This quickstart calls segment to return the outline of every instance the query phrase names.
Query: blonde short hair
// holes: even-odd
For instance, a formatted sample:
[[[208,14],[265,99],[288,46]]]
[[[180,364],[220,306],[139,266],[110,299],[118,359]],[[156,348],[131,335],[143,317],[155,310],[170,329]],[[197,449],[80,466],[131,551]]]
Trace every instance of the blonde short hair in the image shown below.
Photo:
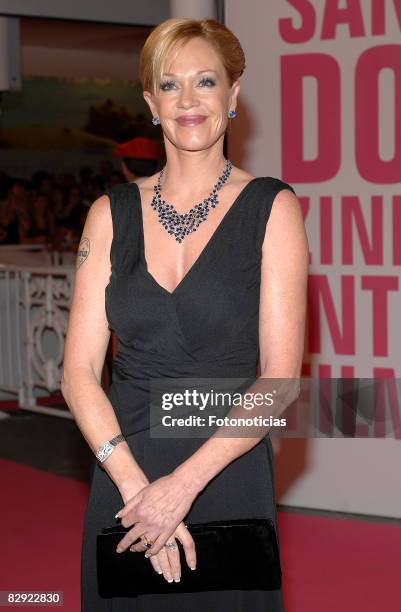
[[[139,77],[143,90],[155,93],[163,71],[166,58],[173,49],[179,49],[183,44],[196,37],[201,38],[213,45],[215,49],[219,54],[226,71],[230,86],[241,76],[245,69],[245,56],[239,41],[229,29],[218,21],[211,19],[194,20],[190,18],[171,18],[160,23],[150,34],[146,40],[139,59]]]

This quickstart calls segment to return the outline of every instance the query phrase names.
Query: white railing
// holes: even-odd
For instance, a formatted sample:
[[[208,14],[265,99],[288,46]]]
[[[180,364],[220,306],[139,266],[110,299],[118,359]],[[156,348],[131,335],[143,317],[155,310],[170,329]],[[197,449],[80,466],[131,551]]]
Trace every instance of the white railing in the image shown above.
[[[64,408],[57,408],[41,405],[37,395],[44,390],[49,393],[59,390],[65,337],[74,277],[74,265],[31,266],[0,263],[0,390],[17,396],[19,408],[63,417],[72,418],[70,412]],[[0,262],[3,257],[0,251]]]

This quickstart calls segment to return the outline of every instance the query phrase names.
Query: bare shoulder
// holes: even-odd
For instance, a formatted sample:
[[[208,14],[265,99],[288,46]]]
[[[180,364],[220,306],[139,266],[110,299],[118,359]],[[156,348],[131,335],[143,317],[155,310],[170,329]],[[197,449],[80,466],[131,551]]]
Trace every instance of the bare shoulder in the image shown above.
[[[297,196],[289,188],[284,188],[279,191],[274,199],[266,227],[266,231],[264,245],[270,245],[275,252],[279,251],[286,250],[286,246],[291,245],[296,248],[304,254],[309,253],[308,244],[301,204]]]
[[[90,228],[92,230],[107,232],[110,228],[112,223],[110,200],[108,195],[104,194],[95,200],[90,207],[87,217],[85,227],[86,229]]]
[[[272,207],[269,219],[273,222],[279,220],[282,224],[287,221],[298,222],[303,222],[302,210],[300,202],[298,198],[293,191],[287,188],[282,188],[276,195],[273,201]]]
[[[107,194],[103,194],[103,195],[96,199],[91,205],[88,213],[88,217],[90,215],[92,219],[99,219],[106,218],[111,215],[110,204],[110,199]]]

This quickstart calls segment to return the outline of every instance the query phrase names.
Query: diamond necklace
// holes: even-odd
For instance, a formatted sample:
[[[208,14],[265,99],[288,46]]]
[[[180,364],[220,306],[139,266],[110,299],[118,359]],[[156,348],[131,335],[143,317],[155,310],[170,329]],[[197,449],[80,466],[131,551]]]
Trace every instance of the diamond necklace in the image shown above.
[[[209,196],[193,207],[187,212],[182,214],[178,213],[173,205],[166,202],[161,196],[161,180],[164,173],[165,167],[160,171],[157,183],[154,187],[155,194],[152,199],[151,204],[152,208],[158,213],[159,221],[168,232],[173,235],[177,242],[181,243],[186,236],[198,229],[199,225],[207,219],[211,207],[215,208],[218,203],[218,192],[230,176],[232,168],[232,163],[227,159],[225,163],[225,167],[213,188]]]

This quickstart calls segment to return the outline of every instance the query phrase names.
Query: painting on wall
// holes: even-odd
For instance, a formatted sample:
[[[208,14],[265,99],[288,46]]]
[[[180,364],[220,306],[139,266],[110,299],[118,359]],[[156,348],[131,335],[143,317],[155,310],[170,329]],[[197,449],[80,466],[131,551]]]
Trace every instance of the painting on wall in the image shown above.
[[[113,159],[112,152],[117,143],[126,141],[136,136],[161,137],[151,122],[151,115],[142,94],[139,82],[103,79],[42,77],[24,77],[21,92],[4,92],[2,97],[0,121],[0,170],[19,176],[30,176],[36,169],[73,171],[83,165],[94,165],[100,159]]]

